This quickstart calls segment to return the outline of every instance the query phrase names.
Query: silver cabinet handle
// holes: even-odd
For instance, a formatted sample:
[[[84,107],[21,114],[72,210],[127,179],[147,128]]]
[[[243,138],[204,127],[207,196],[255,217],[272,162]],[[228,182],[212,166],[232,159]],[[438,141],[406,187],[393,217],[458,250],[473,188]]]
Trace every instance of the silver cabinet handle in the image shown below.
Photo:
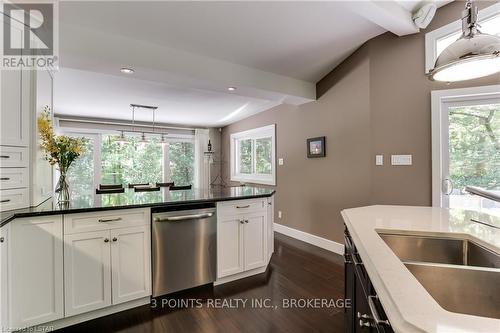
[[[6,203],[12,201],[9,199],[3,199],[5,200],[1,200],[0,203]]]
[[[374,299],[378,299],[378,296],[368,296],[368,303],[373,319],[377,325],[385,325],[390,326],[390,324],[388,320],[381,320],[377,310],[375,306]]]
[[[0,158],[7,159],[11,157],[7,155],[0,155]]]
[[[108,219],[99,219],[98,222],[102,223],[109,222],[113,222],[120,221],[123,219],[120,217],[116,218]]]
[[[1,178],[0,179],[0,180],[5,181],[7,181],[11,179],[8,177],[3,177]]]
[[[236,206],[237,209],[243,209],[251,207],[249,206],[251,205],[246,205],[244,206]]]
[[[203,213],[201,214],[196,214],[179,216],[175,216],[163,218],[164,219],[160,218],[159,217],[155,218],[155,222],[172,222],[186,220],[197,219],[201,219],[211,217],[215,214],[213,213]]]
[[[107,239],[106,237],[104,240],[105,243],[108,243],[109,241],[108,237]]]
[[[117,237],[113,237],[112,241],[115,242],[118,240]]]

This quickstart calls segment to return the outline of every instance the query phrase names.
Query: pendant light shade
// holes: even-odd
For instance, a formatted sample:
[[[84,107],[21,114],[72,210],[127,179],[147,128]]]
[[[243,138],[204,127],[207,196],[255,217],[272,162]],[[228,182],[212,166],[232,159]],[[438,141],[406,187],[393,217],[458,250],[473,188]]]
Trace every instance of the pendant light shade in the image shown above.
[[[121,133],[119,137],[119,138],[115,141],[121,145],[123,145],[127,143],[127,140],[124,134],[124,131],[121,131]]]
[[[139,141],[140,144],[145,144],[149,143],[149,142],[145,136],[145,133],[142,133],[141,138]]]
[[[434,69],[430,71],[429,76],[430,80],[450,82],[460,81],[473,79],[493,74],[500,72],[500,37],[481,33],[477,28],[477,8],[474,3],[468,1],[462,15],[462,36],[450,45],[441,53],[436,61]]]

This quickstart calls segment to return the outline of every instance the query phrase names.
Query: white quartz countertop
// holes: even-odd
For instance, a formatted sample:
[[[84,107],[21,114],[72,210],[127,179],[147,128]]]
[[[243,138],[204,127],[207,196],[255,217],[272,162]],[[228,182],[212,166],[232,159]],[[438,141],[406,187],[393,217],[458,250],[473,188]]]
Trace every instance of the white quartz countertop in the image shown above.
[[[495,225],[500,226],[500,218],[471,211],[428,207],[394,206],[384,206],[378,205],[343,210],[342,215],[356,247],[392,326],[395,332],[482,332],[495,333],[500,332],[500,320],[496,319],[456,313],[447,311],[440,306],[386,244],[377,233],[381,231],[419,232],[431,235],[446,233],[454,236],[467,238],[495,251],[500,252],[500,230],[470,221],[472,217]]]

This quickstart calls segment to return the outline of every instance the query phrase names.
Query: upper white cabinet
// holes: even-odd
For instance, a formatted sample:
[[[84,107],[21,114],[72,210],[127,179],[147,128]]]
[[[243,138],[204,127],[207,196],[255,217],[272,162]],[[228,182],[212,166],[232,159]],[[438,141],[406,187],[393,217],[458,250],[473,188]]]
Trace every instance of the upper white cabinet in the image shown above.
[[[70,316],[102,308],[111,305],[111,267],[109,231],[97,231],[64,236],[64,242],[65,256],[64,261],[65,271],[64,275],[65,287],[65,315]]]
[[[65,268],[64,272],[65,288],[65,313],[67,317],[99,309],[137,299],[151,295],[151,262],[150,209],[134,209],[132,210],[123,210],[65,215],[65,231],[64,240],[65,256],[64,260]]]
[[[273,230],[269,226],[269,209],[272,209],[272,205],[268,205],[267,197],[262,199],[241,200],[218,203],[217,208],[218,219],[217,234],[217,275],[218,279],[260,268],[267,265],[270,256],[268,250],[268,244],[271,240],[271,247],[273,240],[269,234]]]
[[[1,102],[0,125],[0,144],[11,146],[28,146],[30,140],[29,136],[30,122],[30,81],[31,71],[13,70],[0,70],[1,90]]]
[[[10,235],[7,239],[8,249],[8,282],[10,294],[8,298],[9,326],[21,328],[36,325],[63,318],[63,231],[62,216],[57,215],[53,216],[16,219],[9,223]]]

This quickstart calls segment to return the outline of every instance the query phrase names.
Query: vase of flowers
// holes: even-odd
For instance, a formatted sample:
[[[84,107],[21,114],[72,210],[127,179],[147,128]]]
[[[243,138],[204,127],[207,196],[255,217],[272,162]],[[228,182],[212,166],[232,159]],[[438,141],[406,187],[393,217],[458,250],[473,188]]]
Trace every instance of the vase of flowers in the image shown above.
[[[38,129],[41,141],[40,145],[46,155],[45,156],[48,161],[51,165],[56,165],[60,173],[59,179],[57,183],[55,191],[58,195],[58,203],[68,203],[70,200],[70,191],[67,176],[67,172],[71,165],[84,151],[87,141],[85,138],[75,138],[63,135],[56,135],[54,132],[50,116],[50,107],[46,106],[41,114],[38,116],[37,121]]]

